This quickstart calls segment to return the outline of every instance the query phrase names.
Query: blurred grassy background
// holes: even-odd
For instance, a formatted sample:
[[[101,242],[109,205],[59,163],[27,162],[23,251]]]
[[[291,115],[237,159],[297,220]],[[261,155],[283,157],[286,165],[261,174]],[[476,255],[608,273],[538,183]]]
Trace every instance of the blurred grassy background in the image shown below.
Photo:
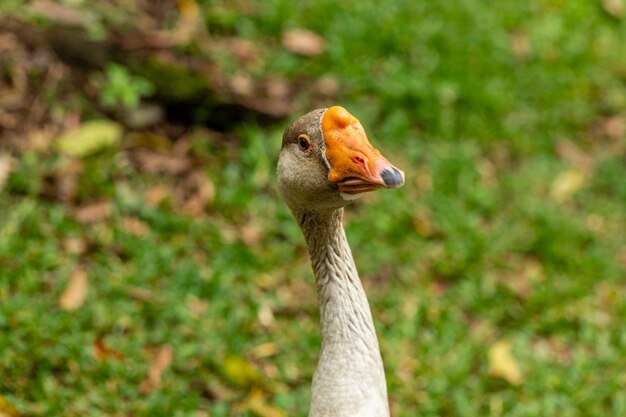
[[[274,171],[282,130],[290,120],[314,107],[342,104],[362,121],[373,143],[408,174],[404,189],[367,196],[347,210],[345,227],[371,303],[386,367],[393,416],[626,416],[626,61],[626,5],[623,0],[538,0],[523,2],[460,0],[451,2],[377,1],[161,1],[4,0],[0,5],[0,398],[0,416],[305,416],[320,343],[314,286],[303,238],[275,190]]]

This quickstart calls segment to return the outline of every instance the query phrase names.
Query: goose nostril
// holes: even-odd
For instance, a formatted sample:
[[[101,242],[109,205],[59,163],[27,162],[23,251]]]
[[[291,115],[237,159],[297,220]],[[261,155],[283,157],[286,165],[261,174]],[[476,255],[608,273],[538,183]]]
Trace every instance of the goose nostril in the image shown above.
[[[403,184],[404,180],[402,175],[400,171],[394,167],[386,168],[382,171],[381,176],[386,186],[391,187],[397,187]]]

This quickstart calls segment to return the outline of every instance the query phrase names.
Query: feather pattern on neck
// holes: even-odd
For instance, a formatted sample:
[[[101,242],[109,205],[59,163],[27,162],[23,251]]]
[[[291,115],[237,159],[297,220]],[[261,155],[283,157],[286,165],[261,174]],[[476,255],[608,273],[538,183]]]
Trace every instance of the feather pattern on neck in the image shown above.
[[[322,345],[320,357],[313,381],[311,407],[308,417],[389,417],[389,411],[384,370],[370,308],[351,253],[342,224],[343,208],[324,212],[303,212],[296,216],[307,241],[313,269],[315,274],[320,310]]]

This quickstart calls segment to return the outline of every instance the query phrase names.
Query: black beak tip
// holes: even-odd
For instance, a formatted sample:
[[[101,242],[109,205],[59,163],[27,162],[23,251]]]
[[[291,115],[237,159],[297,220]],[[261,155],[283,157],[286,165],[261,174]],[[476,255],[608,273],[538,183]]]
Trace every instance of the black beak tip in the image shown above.
[[[386,186],[392,188],[396,188],[401,186],[404,182],[404,178],[402,174],[399,170],[394,167],[386,168],[382,171],[381,176]]]

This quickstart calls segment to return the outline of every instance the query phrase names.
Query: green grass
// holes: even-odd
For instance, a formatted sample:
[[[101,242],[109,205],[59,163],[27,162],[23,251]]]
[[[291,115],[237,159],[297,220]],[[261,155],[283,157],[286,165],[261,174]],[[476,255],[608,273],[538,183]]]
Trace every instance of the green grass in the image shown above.
[[[256,76],[275,73],[288,78],[334,76],[341,82],[340,101],[362,120],[374,145],[407,173],[407,185],[399,191],[381,191],[350,207],[346,216],[347,234],[368,293],[380,338],[394,416],[626,416],[626,331],[626,191],[625,132],[606,132],[607,119],[626,119],[626,21],[607,14],[598,1],[483,2],[468,0],[453,2],[307,2],[302,6],[283,0],[263,2],[213,2],[203,7],[211,34],[237,34],[261,45],[262,62],[250,70]],[[0,197],[0,395],[29,416],[139,416],[256,415],[243,404],[251,391],[263,390],[263,400],[292,416],[307,415],[310,382],[320,346],[314,285],[302,236],[276,192],[274,170],[283,124],[274,127],[242,126],[228,145],[200,128],[185,136],[189,152],[217,190],[202,216],[190,216],[178,209],[176,178],[141,173],[118,148],[85,158],[78,186],[78,202],[111,200],[111,215],[93,225],[75,221],[68,206],[42,197],[51,176],[72,162],[49,151],[21,155]],[[327,38],[327,51],[318,58],[300,58],[278,47],[283,29],[304,26]],[[524,379],[518,386],[489,374],[488,350],[499,340],[510,340]],[[88,299],[77,311],[63,311],[57,304],[73,270],[80,265],[88,272]],[[157,349],[166,344],[175,352],[157,390],[146,393],[140,389]],[[154,205],[144,203],[145,193],[157,184],[169,190],[164,200]],[[99,339],[123,358],[97,358],[94,342]],[[528,53],[518,57],[512,48],[512,35],[528,39]],[[128,231],[126,218],[140,219],[148,228],[142,237]],[[275,355],[258,354],[260,344],[276,344]],[[77,240],[83,249],[71,250]]]

